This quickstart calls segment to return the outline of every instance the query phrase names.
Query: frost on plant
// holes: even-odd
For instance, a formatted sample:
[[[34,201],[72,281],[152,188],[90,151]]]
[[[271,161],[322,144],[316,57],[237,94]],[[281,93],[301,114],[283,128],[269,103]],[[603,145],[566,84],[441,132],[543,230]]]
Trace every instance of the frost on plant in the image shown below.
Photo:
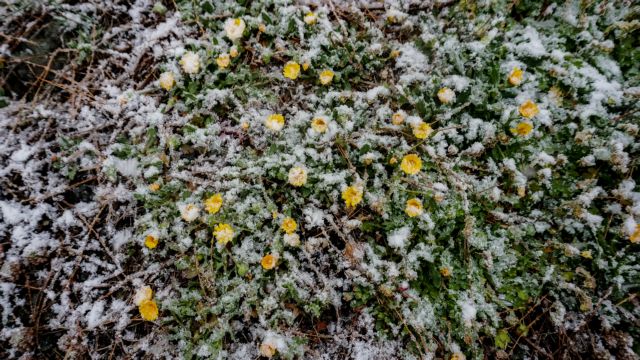
[[[0,99],[0,358],[171,358],[378,359],[635,358],[639,350],[640,218],[640,80],[639,7],[633,1],[297,1],[135,1],[128,5],[108,0],[89,2],[7,2],[1,5]]]

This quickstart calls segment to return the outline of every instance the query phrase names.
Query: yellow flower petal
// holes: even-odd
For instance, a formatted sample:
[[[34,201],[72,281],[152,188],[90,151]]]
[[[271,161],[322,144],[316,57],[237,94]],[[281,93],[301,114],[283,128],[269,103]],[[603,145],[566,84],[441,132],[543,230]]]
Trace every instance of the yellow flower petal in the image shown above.
[[[262,267],[266,270],[268,270],[273,269],[276,265],[277,261],[277,257],[271,254],[267,254],[262,258],[261,263]]]
[[[521,84],[523,77],[523,71],[517,67],[515,67],[510,74],[508,78],[509,83],[514,86],[517,86]]]
[[[441,103],[446,104],[450,103],[454,101],[456,96],[454,91],[446,87],[443,87],[438,91],[437,96]]]
[[[348,186],[342,193],[342,199],[344,200],[347,207],[353,207],[357,205],[362,201],[363,195],[363,191],[362,187],[358,186]]]
[[[392,115],[392,124],[395,125],[401,125],[404,121],[405,117],[403,113],[399,112],[397,112]]]
[[[284,126],[285,120],[282,114],[271,114],[266,118],[265,122],[265,126],[271,130],[276,131],[281,131]]]
[[[268,343],[262,343],[260,346],[259,350],[261,355],[265,357],[270,358],[274,356],[276,352],[277,349],[274,344]]]
[[[511,129],[511,131],[514,135],[525,136],[529,134],[533,129],[533,125],[527,122],[522,122],[518,124],[517,123],[516,127]]]
[[[300,70],[300,65],[296,62],[290,61],[285,64],[285,65],[283,69],[283,75],[287,78],[294,80],[299,76]]]
[[[422,203],[419,199],[415,198],[407,200],[406,204],[405,213],[410,217],[415,217],[421,215],[423,212],[423,207]]]
[[[307,181],[307,172],[304,168],[300,167],[294,167],[292,168],[291,168],[288,174],[288,182],[292,185],[298,187],[305,185]]]
[[[426,139],[433,131],[432,127],[428,124],[422,121],[412,126],[414,136],[419,139]]]
[[[158,317],[159,311],[156,302],[153,300],[149,299],[141,302],[139,306],[139,311],[143,319],[147,321],[155,321]]]
[[[304,16],[304,21],[307,25],[311,25],[315,24],[317,20],[317,15],[311,11]]]
[[[153,235],[150,234],[145,237],[145,246],[150,249],[154,249],[158,244],[159,243],[158,238]]]
[[[297,225],[296,221],[292,218],[288,217],[283,220],[281,224],[281,228],[285,233],[289,234],[293,233],[297,229]]]
[[[519,108],[519,112],[522,116],[527,118],[530,119],[532,118],[539,113],[539,109],[538,109],[537,105],[530,100],[528,100],[521,104]]]
[[[236,40],[241,38],[246,27],[244,20],[237,18],[230,18],[225,22],[224,27],[227,37],[232,40]]]
[[[167,91],[171,90],[171,89],[175,84],[175,78],[173,73],[171,72],[165,72],[160,75],[159,80],[160,87]]]
[[[147,300],[151,300],[153,296],[153,290],[148,286],[144,286],[140,288],[139,288],[136,293],[134,299],[134,303],[139,306],[143,301]]]
[[[326,85],[332,82],[332,80],[334,76],[334,72],[331,70],[327,70],[329,69],[322,71],[319,76],[319,79],[322,85]]]
[[[199,55],[193,52],[189,51],[184,54],[179,62],[184,72],[188,74],[194,74],[198,72],[200,68],[200,60]]]
[[[631,243],[640,243],[640,224],[637,224],[634,231],[630,236],[629,239]]]
[[[205,210],[210,214],[216,214],[220,210],[223,203],[223,201],[222,194],[218,193],[217,193],[206,199],[204,203],[205,205]]]
[[[324,118],[320,117],[317,117],[312,120],[311,126],[314,131],[318,133],[323,133],[327,130],[328,126],[327,122]]]
[[[235,232],[231,226],[231,225],[225,223],[221,223],[216,225],[214,229],[214,235],[219,244],[225,245],[233,239]]]
[[[408,154],[403,157],[400,167],[402,171],[409,175],[413,175],[418,173],[421,169],[422,163],[421,159],[415,154]]]
[[[223,69],[227,68],[230,64],[230,55],[226,53],[224,53],[217,57],[216,60],[217,65],[222,69]]]

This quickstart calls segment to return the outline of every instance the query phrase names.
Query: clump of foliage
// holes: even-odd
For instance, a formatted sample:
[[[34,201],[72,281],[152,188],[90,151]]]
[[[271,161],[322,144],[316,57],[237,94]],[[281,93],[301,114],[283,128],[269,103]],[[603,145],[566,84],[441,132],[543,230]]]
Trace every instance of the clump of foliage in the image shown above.
[[[122,222],[107,231],[110,236],[125,236],[110,257],[127,263],[120,283],[91,303],[120,301],[123,337],[140,340],[135,353],[159,354],[169,348],[182,357],[283,358],[568,358],[585,356],[632,358],[637,350],[640,225],[640,197],[636,173],[640,156],[638,7],[621,2],[439,2],[425,5],[412,2],[299,4],[266,0],[250,2],[179,1],[170,6],[160,3],[143,9],[160,22],[137,43],[148,53],[134,51],[136,68],[145,61],[154,64],[147,77],[125,87],[114,82],[103,88],[101,105],[83,109],[79,117],[97,116],[125,128],[104,141],[102,150],[92,148],[79,136],[59,136],[55,171],[73,183],[87,162],[97,163],[101,189],[95,197],[116,197],[132,222],[124,235]],[[87,314],[90,330],[105,326],[109,314],[102,310],[93,317]]]

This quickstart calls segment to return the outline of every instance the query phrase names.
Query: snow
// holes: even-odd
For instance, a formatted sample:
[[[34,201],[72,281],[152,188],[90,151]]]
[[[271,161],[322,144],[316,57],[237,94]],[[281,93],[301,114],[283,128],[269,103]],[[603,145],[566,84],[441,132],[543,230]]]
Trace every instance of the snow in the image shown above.
[[[0,341],[9,343],[8,357],[38,357],[34,350],[21,351],[33,325],[27,318],[13,316],[31,311],[25,289],[45,300],[40,325],[60,336],[53,351],[94,356],[95,336],[123,340],[131,357],[180,357],[187,350],[201,357],[256,359],[261,342],[272,344],[282,358],[412,358],[403,334],[407,325],[424,339],[424,358],[450,357],[455,352],[475,353],[477,336],[510,326],[499,316],[506,304],[487,297],[486,274],[499,289],[517,284],[562,293],[549,313],[556,326],[573,324],[583,279],[560,278],[556,264],[522,276],[511,274],[521,255],[538,259],[548,245],[562,248],[555,261],[616,274],[586,296],[596,299],[610,285],[624,292],[637,269],[630,239],[640,220],[640,193],[634,177],[638,147],[638,125],[629,113],[640,90],[630,79],[612,36],[625,36],[623,31],[604,32],[607,27],[620,27],[630,10],[608,4],[597,10],[581,9],[578,2],[549,5],[543,15],[512,24],[509,15],[479,7],[475,17],[450,17],[457,7],[441,6],[436,13],[414,7],[412,2],[392,1],[371,13],[384,14],[375,20],[357,3],[339,0],[323,4],[277,2],[257,13],[237,4],[213,4],[213,12],[202,12],[198,2],[180,2],[163,15],[152,12],[153,1],[139,0],[124,8],[114,3],[43,5],[53,18],[66,19],[75,36],[93,28],[102,11],[122,20],[90,42],[97,56],[83,80],[59,77],[78,63],[64,64],[50,76],[79,95],[56,104],[56,90],[42,93],[47,102],[23,103],[12,93],[0,97],[8,105],[0,110],[0,179],[3,189],[0,199],[0,302],[2,322]],[[176,322],[139,324],[136,291],[148,285],[157,298],[163,322],[179,313],[186,321],[202,325],[203,314],[216,318],[198,338]],[[521,119],[516,108],[525,98],[534,100],[541,110],[531,121],[537,130],[523,139],[508,130]],[[437,284],[452,304],[425,296],[420,286],[429,270],[452,269],[451,279]],[[354,296],[361,290],[392,304],[404,321],[379,321],[380,301],[371,301],[351,312]],[[318,341],[304,342],[298,326],[303,315],[315,318],[332,312]],[[423,171],[409,179],[390,160],[412,152],[422,154]],[[365,200],[353,209],[346,209],[340,191],[352,184],[363,184]],[[281,65],[287,60],[312,63],[297,81],[283,82]],[[234,227],[237,237],[225,247],[214,241],[211,228],[222,221]],[[309,171],[307,184],[297,189],[286,184],[288,169],[301,164]],[[248,27],[230,42],[220,25],[241,14]],[[287,119],[280,132],[264,134],[264,116],[278,111]],[[218,214],[205,213],[202,200],[217,192],[224,194],[224,206]],[[215,56],[235,46],[241,53],[225,71],[216,67]],[[408,218],[403,210],[407,198],[420,197],[426,209],[420,217]],[[410,127],[421,122],[433,124],[435,131],[426,141],[415,140]],[[608,328],[619,330],[623,323],[613,315],[619,309],[612,300],[602,318]],[[158,88],[157,73],[173,71],[176,82],[171,92]],[[316,73],[326,66],[338,74],[330,86],[318,86]],[[436,94],[443,85],[455,91],[459,103],[441,104]],[[282,216],[293,216],[300,227],[291,235],[279,229]],[[558,23],[577,33],[578,51],[571,51]],[[268,272],[259,263],[267,252],[279,255],[278,266]],[[507,85],[507,76],[516,66],[524,71],[524,81],[516,86]],[[319,134],[308,127],[313,117],[324,116],[329,130]],[[497,84],[483,84],[485,68],[499,68]],[[465,243],[440,234],[450,226],[465,233]],[[151,250],[143,245],[147,233],[161,238],[161,245]],[[301,21],[308,10],[319,16],[313,27]],[[479,206],[491,216],[467,223]],[[403,125],[389,125],[392,113],[406,115]],[[358,28],[334,14],[354,14]],[[244,335],[217,348],[220,340],[240,333]],[[339,52],[353,46],[356,50],[345,60]],[[607,247],[599,247],[599,237],[606,228]],[[185,70],[178,60],[192,51]],[[452,323],[464,328],[443,336]],[[592,251],[593,259],[579,256],[582,250]],[[563,238],[562,245],[542,240]],[[347,79],[347,66],[358,74]],[[466,334],[473,342],[460,347]],[[464,289],[450,286],[463,280]],[[500,94],[490,98],[488,88]]]
[[[305,216],[305,223],[311,228],[321,227],[324,226],[325,220],[324,221],[325,215],[323,211],[317,208],[313,207],[307,207],[302,211]]]
[[[98,301],[94,303],[91,309],[87,315],[87,328],[91,330],[99,326],[104,312],[105,301]]]
[[[118,250],[122,248],[122,246],[130,241],[132,237],[132,233],[130,229],[124,229],[122,230],[117,232],[112,236],[111,241],[112,246],[114,250]]]
[[[524,30],[522,37],[526,42],[519,43],[516,47],[516,51],[522,54],[537,58],[541,57],[547,54],[547,53],[536,29],[531,26],[527,26]]]
[[[411,233],[411,228],[408,226],[406,226],[395,230],[388,235],[388,244],[393,248],[399,249],[404,248],[407,244],[408,239]]]
[[[369,102],[372,102],[378,98],[383,98],[389,95],[389,89],[384,86],[378,86],[367,91],[366,93],[366,97]]]
[[[476,318],[477,310],[474,302],[470,299],[463,299],[458,301],[458,305],[460,306],[461,310],[461,316],[464,323],[467,327],[471,327]]]
[[[29,159],[35,150],[36,149],[25,144],[23,144],[20,150],[15,151],[11,156],[12,161],[24,163],[25,162]]]
[[[4,201],[0,201],[0,209],[2,216],[3,221],[11,225],[15,225],[27,219],[27,214],[22,206],[16,203]]]
[[[116,168],[123,176],[132,177],[138,176],[139,174],[138,159],[128,159],[124,160],[118,159],[113,159]]]
[[[445,86],[451,87],[457,92],[461,92],[465,90],[469,87],[470,83],[470,79],[462,76],[456,75],[452,75],[448,77],[443,82]]]
[[[429,69],[428,60],[425,55],[416,48],[413,44],[406,43],[399,47],[400,55],[396,60],[396,64],[395,67],[402,73],[400,84],[407,85],[415,81],[421,81],[426,80],[426,76],[424,74]]]
[[[635,231],[637,224],[633,217],[629,216],[625,220],[622,227],[624,232],[627,236],[629,236]]]

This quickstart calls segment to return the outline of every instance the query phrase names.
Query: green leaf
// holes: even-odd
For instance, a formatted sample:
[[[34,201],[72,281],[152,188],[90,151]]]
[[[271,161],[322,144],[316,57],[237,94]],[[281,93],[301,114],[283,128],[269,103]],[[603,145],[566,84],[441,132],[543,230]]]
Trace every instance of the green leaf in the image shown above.
[[[497,333],[494,339],[496,347],[505,350],[510,341],[510,337],[508,333],[505,329],[500,329]]]

